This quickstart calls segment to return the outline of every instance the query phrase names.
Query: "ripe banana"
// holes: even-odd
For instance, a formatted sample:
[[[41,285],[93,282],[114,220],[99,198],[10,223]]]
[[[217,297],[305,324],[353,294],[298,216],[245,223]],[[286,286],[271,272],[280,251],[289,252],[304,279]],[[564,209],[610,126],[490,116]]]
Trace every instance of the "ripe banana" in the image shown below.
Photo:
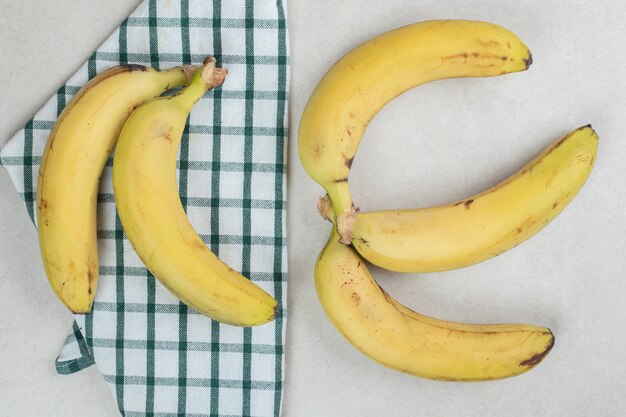
[[[444,206],[404,210],[389,210],[356,214],[356,220],[351,231],[351,243],[365,259],[385,269],[402,272],[431,272],[449,270],[463,267],[488,259],[514,247],[536,234],[559,214],[571,201],[586,181],[593,167],[598,143],[598,136],[590,126],[582,126],[553,143],[515,174],[499,184],[479,194]],[[334,221],[330,200],[326,197],[320,201],[320,210],[327,219]]]
[[[312,94],[301,118],[299,133],[299,154],[305,170],[327,191],[333,204],[343,242],[350,243],[342,234],[344,216],[352,212],[353,204],[348,185],[348,178],[352,162],[365,129],[373,117],[386,103],[407,90],[424,83],[434,80],[457,77],[486,77],[526,70],[532,62],[531,55],[526,45],[511,32],[497,25],[475,21],[448,20],[418,23],[394,30],[377,37],[356,48],[338,61],[325,75]]]
[[[186,120],[194,104],[210,89],[221,85],[228,71],[215,67],[215,59],[207,59],[204,66],[194,75],[189,85],[174,96],[158,98],[138,107],[130,116],[122,129],[114,157],[113,177],[115,200],[122,225],[132,245],[144,263],[160,282],[182,301],[197,311],[223,323],[244,326],[258,325],[273,320],[278,310],[277,302],[260,288],[225,264],[207,248],[188,220],[179,197],[176,175],[176,160]]]
[[[91,310],[98,279],[98,261],[96,227],[96,209],[99,178],[124,122],[133,109],[146,100],[156,97],[170,88],[185,85],[196,67],[183,66],[160,71],[138,65],[125,65],[112,68],[100,74],[86,84],[68,104],[59,117],[46,143],[41,162],[37,187],[37,222],[40,246],[44,267],[50,284],[60,300],[74,313],[87,313]]]
[[[331,237],[320,255],[315,268],[315,281],[319,300],[332,322],[351,344],[376,361],[391,368],[417,376],[434,379],[468,381],[496,379],[518,375],[537,365],[553,347],[554,338],[549,329],[522,324],[499,325],[477,325],[457,323],[439,320],[418,314],[399,303],[378,286],[370,274],[364,262],[353,248],[339,242],[339,236],[334,227]]]

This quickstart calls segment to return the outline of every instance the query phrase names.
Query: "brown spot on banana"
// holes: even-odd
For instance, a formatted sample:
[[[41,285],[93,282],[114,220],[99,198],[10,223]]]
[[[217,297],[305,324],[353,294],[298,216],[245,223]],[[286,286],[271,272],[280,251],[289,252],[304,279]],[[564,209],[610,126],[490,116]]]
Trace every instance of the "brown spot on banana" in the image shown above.
[[[462,52],[464,53],[461,53],[453,55],[441,57],[441,61],[445,61],[454,60],[458,58],[462,58],[464,59],[464,63],[467,63],[468,53],[466,52]],[[476,53],[475,53],[476,54],[475,56],[479,55]]]
[[[323,152],[324,145],[319,145],[313,149],[312,155],[315,160],[318,161],[320,160]]]
[[[344,159],[344,165],[349,169],[351,169],[353,163],[354,157],[355,156],[349,157],[344,154],[342,154],[342,155]]]
[[[171,127],[164,131],[163,130],[162,138],[165,138],[168,142],[172,142],[174,139],[172,129]]]
[[[342,288],[346,285],[352,285],[354,284],[354,280],[352,278],[348,281],[343,281],[345,282],[340,285],[340,288]]]
[[[495,40],[491,40],[485,41],[478,39],[476,39],[476,42],[483,46],[487,47],[494,46],[499,46],[500,44],[499,42]]]
[[[469,210],[471,205],[474,201],[474,199],[469,199],[464,202],[465,208]]]
[[[533,62],[532,55],[529,49],[528,54],[528,58],[524,58],[523,61],[525,65],[525,69],[527,69],[531,66]]]
[[[199,242],[194,240],[192,244],[193,244],[194,247],[199,249],[202,250],[206,249],[206,245],[201,241]]]
[[[124,64],[126,65],[121,65],[121,67],[128,70],[129,71],[139,71],[144,72],[148,71],[147,67],[142,65],[136,64]]]
[[[278,317],[280,315],[281,311],[281,307],[280,303],[277,303],[273,310],[274,316],[274,317]]]
[[[533,367],[543,360],[543,359],[552,349],[554,345],[555,341],[554,335],[550,332],[552,336],[550,340],[543,351],[535,354],[529,358],[521,362],[519,366]]]

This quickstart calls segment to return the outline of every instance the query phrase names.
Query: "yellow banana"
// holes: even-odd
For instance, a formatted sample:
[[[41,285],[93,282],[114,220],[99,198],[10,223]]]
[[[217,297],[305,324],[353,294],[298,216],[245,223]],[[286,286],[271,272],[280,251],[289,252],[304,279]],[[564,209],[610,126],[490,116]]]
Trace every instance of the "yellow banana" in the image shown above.
[[[227,72],[223,69],[215,67],[215,59],[208,59],[205,64],[193,77],[189,85],[174,96],[159,98],[148,102],[136,109],[130,116],[122,129],[114,157],[113,178],[115,200],[122,225],[132,245],[144,263],[160,282],[182,301],[197,311],[223,323],[244,326],[260,325],[274,319],[278,308],[276,300],[250,281],[224,263],[210,251],[195,231],[187,218],[179,197],[176,176],[176,160],[186,120],[194,104],[210,89],[222,85]]]
[[[376,361],[391,368],[417,376],[434,379],[468,381],[496,379],[518,375],[530,369],[540,362],[551,349],[555,340],[549,329],[521,324],[499,325],[477,325],[457,323],[439,320],[421,315],[400,304],[379,287],[370,274],[364,262],[353,248],[339,242],[339,236],[334,227],[331,237],[320,255],[315,268],[315,281],[319,299],[331,321],[350,343],[362,352]]]
[[[86,84],[68,104],[59,117],[48,139],[42,156],[37,187],[37,222],[42,259],[47,276],[52,288],[61,301],[74,313],[87,313],[91,310],[98,279],[98,261],[96,227],[96,206],[99,179],[109,155],[116,142],[123,123],[135,107],[147,100],[158,96],[170,88],[184,85],[195,70],[194,66],[183,66],[160,71],[138,65],[125,65],[112,68],[100,74]]]
[[[598,136],[590,126],[582,126],[553,143],[515,174],[499,184],[477,195],[443,206],[418,209],[377,211],[357,214],[351,233],[351,243],[365,259],[385,269],[402,272],[431,272],[449,270],[464,267],[490,258],[516,246],[537,233],[558,215],[571,201],[586,181],[593,167],[598,143]],[[321,201],[320,210],[327,219],[334,220],[330,201],[326,198]]]
[[[343,217],[351,212],[353,204],[348,185],[348,177],[353,160],[364,131],[370,121],[385,104],[400,94],[418,85],[434,80],[457,77],[486,77],[526,70],[533,60],[527,46],[511,32],[497,25],[475,21],[447,20],[418,23],[394,30],[377,37],[356,48],[338,61],[325,75],[312,94],[302,115],[299,132],[299,154],[305,169],[313,179],[326,189],[332,201],[341,234]]]

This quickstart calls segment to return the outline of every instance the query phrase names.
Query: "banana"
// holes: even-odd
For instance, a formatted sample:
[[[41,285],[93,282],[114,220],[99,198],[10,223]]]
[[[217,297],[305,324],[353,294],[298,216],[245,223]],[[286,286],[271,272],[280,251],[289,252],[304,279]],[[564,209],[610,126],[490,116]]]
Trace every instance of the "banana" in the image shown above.
[[[530,51],[513,33],[497,25],[477,21],[444,20],[418,23],[394,30],[377,37],[354,49],[336,63],[324,76],[312,94],[302,115],[299,131],[299,156],[307,173],[323,187],[330,196],[341,234],[346,215],[353,213],[353,204],[348,185],[348,178],[353,160],[363,134],[370,121],[385,104],[402,93],[416,86],[434,80],[458,77],[486,77],[526,70],[532,62]],[[342,241],[349,244],[348,240],[342,233]]]
[[[457,323],[439,320],[416,313],[399,303],[378,286],[370,274],[363,260],[354,249],[339,242],[339,236],[334,227],[331,236],[319,257],[315,269],[315,281],[318,297],[328,317],[347,340],[363,353],[381,364],[412,375],[433,379],[444,380],[473,381],[503,378],[521,374],[538,364],[554,346],[554,336],[548,328],[520,324],[500,325],[477,325]]]
[[[111,68],[92,79],[75,95],[62,112],[49,136],[43,154],[39,172],[36,197],[38,233],[43,264],[50,284],[57,296],[72,312],[86,314],[91,310],[98,279],[98,261],[96,227],[96,208],[99,179],[124,122],[133,109],[146,100],[156,97],[170,88],[185,85],[196,67],[192,66],[183,66],[160,71],[138,65],[125,65]]]
[[[444,206],[405,210],[389,210],[373,212],[358,212],[351,230],[351,243],[364,258],[376,265],[386,269],[401,272],[434,272],[460,268],[486,260],[518,245],[538,232],[556,217],[571,201],[586,181],[593,167],[598,145],[598,136],[590,126],[583,126],[571,132],[548,147],[516,173],[499,184],[479,194]],[[320,201],[320,212],[329,220],[334,221],[330,199],[326,198]]]
[[[194,75],[189,85],[174,96],[154,99],[137,108],[127,120],[120,135],[114,158],[113,174],[114,194],[121,223],[134,249],[147,267],[161,283],[182,301],[197,311],[223,323],[242,326],[258,325],[273,320],[278,310],[278,304],[270,295],[224,263],[210,251],[195,231],[187,218],[179,197],[176,175],[176,160],[185,124],[193,105],[210,89],[221,85],[227,73],[225,69],[215,67],[215,59],[207,59],[204,66]]]

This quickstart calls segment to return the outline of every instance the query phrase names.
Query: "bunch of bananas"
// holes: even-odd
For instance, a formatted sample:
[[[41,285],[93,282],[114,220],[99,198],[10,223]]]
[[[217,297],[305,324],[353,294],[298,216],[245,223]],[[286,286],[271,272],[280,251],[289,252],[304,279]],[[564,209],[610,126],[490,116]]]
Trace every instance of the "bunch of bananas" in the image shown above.
[[[592,170],[599,138],[590,126],[583,126],[556,141],[510,178],[483,193],[441,207],[361,213],[354,204],[348,187],[348,175],[362,136],[369,122],[386,103],[407,90],[426,82],[453,77],[488,77],[526,70],[532,62],[530,51],[512,32],[493,24],[474,21],[429,21],[400,28],[377,37],[356,48],[341,59],[327,72],[311,96],[302,116],[299,132],[299,154],[305,171],[328,192],[318,205],[321,215],[333,223],[331,235],[316,264],[315,280],[319,301],[337,329],[359,350],[384,365],[416,376],[445,380],[484,380],[508,377],[523,373],[538,364],[554,346],[554,337],[549,329],[530,325],[471,325],[438,320],[414,312],[387,294],[370,275],[364,260],[393,271],[414,272],[442,271],[463,267],[488,259],[516,246],[542,229],[563,210],[581,188]]]
[[[197,311],[223,323],[242,326],[258,325],[273,320],[278,311],[278,302],[263,290],[225,264],[209,250],[190,223],[180,201],[176,176],[176,159],[186,121],[193,106],[209,90],[223,84],[227,70],[215,66],[216,60],[209,56],[200,67],[188,65],[161,71],[137,65],[118,66],[103,72],[84,86],[63,111],[49,136],[42,158],[39,174],[37,194],[37,222],[42,259],[49,282],[60,300],[73,312],[86,314],[91,310],[98,281],[98,258],[96,228],[96,211],[99,180],[111,150],[116,147],[113,168],[114,195],[120,220],[128,238],[142,261],[160,282],[182,301]],[[177,94],[160,97],[168,89],[185,86]]]

